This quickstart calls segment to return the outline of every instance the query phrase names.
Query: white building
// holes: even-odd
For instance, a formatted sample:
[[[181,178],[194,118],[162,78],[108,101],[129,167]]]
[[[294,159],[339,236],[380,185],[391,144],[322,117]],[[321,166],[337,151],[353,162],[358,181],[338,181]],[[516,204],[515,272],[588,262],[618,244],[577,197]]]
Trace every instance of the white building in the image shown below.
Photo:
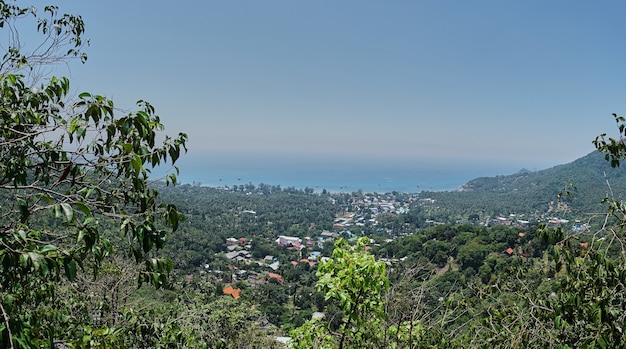
[[[303,241],[299,238],[295,237],[283,236],[279,236],[277,240],[276,239],[276,243],[282,246],[293,246],[300,245]]]

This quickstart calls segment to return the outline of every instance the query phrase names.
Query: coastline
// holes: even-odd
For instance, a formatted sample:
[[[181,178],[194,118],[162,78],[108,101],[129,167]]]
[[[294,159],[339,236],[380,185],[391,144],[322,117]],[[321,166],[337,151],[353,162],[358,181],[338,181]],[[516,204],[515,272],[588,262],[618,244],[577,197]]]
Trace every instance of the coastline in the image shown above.
[[[264,184],[284,188],[292,187],[298,189],[312,188],[316,192],[321,192],[325,189],[330,192],[354,192],[358,191],[383,193],[390,192],[417,193],[425,191],[455,191],[471,180],[480,177],[501,175],[515,172],[502,165],[488,165],[458,161],[428,160],[390,160],[322,158],[263,158],[239,156],[210,156],[204,157],[185,157],[180,165],[180,174],[177,176],[179,183],[212,187],[226,187]],[[159,169],[153,173],[157,177],[166,173],[169,169]]]

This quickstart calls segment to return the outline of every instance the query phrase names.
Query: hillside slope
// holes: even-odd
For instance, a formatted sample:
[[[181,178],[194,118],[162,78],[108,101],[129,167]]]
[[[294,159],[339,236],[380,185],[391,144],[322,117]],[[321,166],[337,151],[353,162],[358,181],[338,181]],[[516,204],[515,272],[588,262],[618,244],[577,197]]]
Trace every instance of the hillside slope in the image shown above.
[[[621,198],[626,189],[626,171],[622,168],[611,168],[610,164],[606,161],[603,154],[597,151],[593,151],[587,155],[570,163],[535,172],[523,170],[513,175],[492,177],[483,177],[472,180],[461,187],[459,191],[447,193],[426,193],[432,197],[440,198],[443,204],[456,210],[460,209],[464,212],[481,212],[486,214],[533,213],[540,215],[554,210],[559,193],[569,190],[573,193],[573,198],[563,198],[569,212],[585,213],[604,212],[601,202],[604,197],[611,196],[611,191],[615,197]]]

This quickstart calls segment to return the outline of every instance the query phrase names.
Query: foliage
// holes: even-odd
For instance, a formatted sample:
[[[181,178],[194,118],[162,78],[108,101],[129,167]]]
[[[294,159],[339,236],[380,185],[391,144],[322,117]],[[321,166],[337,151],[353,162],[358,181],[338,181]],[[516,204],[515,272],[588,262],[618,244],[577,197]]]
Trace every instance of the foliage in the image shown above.
[[[0,25],[17,29],[16,21],[34,16],[44,43],[33,51],[23,52],[17,32],[12,32],[8,50],[0,65],[0,190],[7,201],[0,208],[2,223],[0,233],[0,273],[2,322],[0,326],[0,343],[5,347],[30,347],[44,345],[66,335],[62,328],[67,316],[61,313],[43,314],[36,310],[55,298],[55,288],[63,274],[71,281],[76,279],[79,270],[90,269],[96,274],[105,258],[113,253],[115,247],[101,232],[107,221],[116,220],[124,234],[128,255],[144,265],[138,280],[161,288],[166,282],[166,276],[172,269],[171,261],[153,256],[151,250],[163,248],[168,225],[173,231],[177,229],[181,216],[175,206],[160,202],[157,191],[149,186],[150,168],[169,162],[174,165],[185,147],[187,137],[184,133],[173,139],[165,137],[161,146],[156,143],[163,126],[150,103],[139,101],[138,110],[119,117],[111,99],[82,92],[75,101],[69,95],[71,82],[66,78],[49,77],[46,82],[40,83],[36,74],[43,65],[74,57],[87,58],[81,51],[84,24],[79,16],[60,15],[54,6],[46,6],[41,18],[33,7],[20,7],[9,1],[1,1],[0,6]],[[167,183],[176,183],[176,175],[167,176]],[[112,332],[104,329],[95,331],[98,335]],[[58,53],[67,44],[69,50]]]
[[[626,303],[622,295],[626,289],[626,266],[623,257],[613,260],[606,255],[600,248],[592,246],[584,251],[580,251],[574,248],[577,239],[569,237],[562,242],[561,247],[556,247],[554,251],[556,266],[564,268],[566,273],[560,281],[560,286],[550,303],[555,312],[549,315],[559,332],[559,341],[574,347],[588,347],[614,348],[623,347],[623,330],[626,325]]]
[[[168,163],[174,164],[186,147],[186,134],[173,139],[159,135],[164,128],[150,103],[139,101],[137,111],[121,113],[106,97],[85,93],[71,97],[68,78],[44,77],[41,68],[74,58],[85,61],[82,18],[60,14],[55,6],[45,7],[42,16],[35,9],[0,0],[0,28],[9,29],[7,51],[0,61],[0,278],[0,348],[62,346],[101,348],[228,348],[279,347],[273,336],[291,330],[293,348],[494,348],[624,347],[626,265],[622,246],[626,208],[619,195],[623,190],[622,173],[615,169],[626,154],[626,120],[614,114],[621,137],[614,139],[601,134],[594,142],[598,151],[563,167],[471,181],[459,192],[408,194],[321,193],[269,185],[238,184],[219,189],[187,185],[170,188],[177,176],[168,175],[163,183],[149,183],[150,168]],[[488,227],[489,217],[519,213],[540,221],[556,213],[572,217],[597,210],[602,193],[608,212],[595,234],[571,233],[564,229]],[[246,238],[245,247],[256,260],[271,254],[281,265],[282,281],[254,284],[244,275],[264,276],[267,266],[224,259],[228,237]],[[304,259],[304,252],[276,246],[273,242],[281,234],[309,238],[310,248],[331,257],[317,264]],[[29,48],[18,40],[21,20],[34,20],[44,44]],[[227,282],[243,290],[239,300],[221,293]],[[374,203],[388,200],[407,211],[384,211]],[[325,230],[354,241],[352,247],[344,238],[317,240]],[[165,248],[174,261],[157,257],[155,250]],[[574,183],[577,194],[557,197]],[[324,311],[325,318],[309,320],[314,310]],[[343,225],[337,223],[352,215],[360,220]],[[137,289],[136,280],[156,287]],[[618,181],[607,187],[606,178]]]
[[[479,346],[483,343],[492,346],[514,347],[597,348],[625,348],[623,328],[626,324],[626,305],[623,296],[626,286],[626,261],[622,242],[624,235],[624,206],[622,201],[611,195],[604,200],[609,209],[602,227],[590,236],[567,234],[563,229],[542,227],[540,237],[549,247],[547,256],[551,257],[547,274],[555,276],[555,281],[546,280],[541,284],[533,288],[520,282],[523,292],[515,292],[513,287],[495,297],[491,291],[486,293],[495,307],[488,308],[488,317],[483,317],[483,324],[473,327],[478,335],[472,341]],[[620,132],[620,139],[606,138],[606,134],[601,135],[593,142],[599,151],[605,153],[605,158],[614,167],[619,167],[620,161],[626,154],[622,136],[626,127],[624,118],[614,115]],[[511,299],[510,305],[502,304],[502,299]],[[498,335],[502,332],[506,333],[505,339]],[[614,220],[620,223],[613,227]],[[503,289],[498,283],[498,291]],[[514,344],[509,339],[517,339]],[[526,272],[534,270],[525,268]]]
[[[620,166],[620,162],[626,155],[626,146],[623,137],[626,136],[626,118],[625,118],[614,113],[613,116],[616,122],[619,133],[619,140],[612,137],[607,137],[606,133],[597,136],[593,142],[594,145],[599,152],[604,153],[604,157],[607,162],[610,162],[611,167],[615,168]]]
[[[568,236],[560,229],[543,232],[544,239],[558,242],[553,249],[553,258],[555,262],[555,273],[564,272],[554,297],[547,303],[554,310],[546,317],[553,322],[559,336],[558,341],[567,347],[595,348],[613,348],[624,347],[624,329],[626,325],[626,303],[622,297],[626,287],[626,260],[622,243],[624,223],[626,219],[624,202],[617,198],[611,193],[604,201],[609,206],[605,225],[594,236],[602,237],[581,244],[578,236]],[[605,134],[598,136],[593,142],[599,152],[604,153],[604,158],[614,168],[620,166],[620,162],[626,155],[626,146],[622,138],[626,133],[626,118],[613,114],[619,130],[619,139],[609,137]],[[608,225],[610,218],[615,218],[619,223],[615,228]]]
[[[312,320],[299,329],[293,331],[295,345],[299,348],[310,348],[314,347],[331,348],[361,348],[374,346],[378,343],[379,327],[386,316],[384,312],[384,293],[389,287],[385,264],[375,260],[373,256],[366,251],[367,238],[359,238],[354,246],[349,246],[344,239],[339,239],[335,244],[332,257],[319,265],[317,273],[319,279],[317,283],[318,290],[323,292],[327,301],[332,300],[337,302],[343,315],[339,327],[335,329],[316,320]]]
[[[610,166],[605,160],[605,154],[596,150],[570,163],[532,172],[524,171],[505,176],[483,177],[472,180],[462,186],[460,191],[446,192],[422,192],[419,197],[435,199],[438,204],[439,210],[448,214],[452,218],[457,220],[480,217],[477,222],[485,222],[487,217],[493,217],[497,215],[524,214],[529,218],[537,220],[555,216],[575,219],[592,220],[595,229],[599,229],[602,223],[601,214],[604,210],[601,204],[602,199],[613,194],[619,199],[626,188],[626,173]],[[577,188],[573,197],[563,196],[559,199],[559,194],[570,189],[570,182]],[[434,216],[429,218],[447,222]],[[612,185],[607,187],[607,181]]]
[[[201,296],[197,296],[186,300],[179,299],[151,304],[146,304],[144,308],[138,311],[128,307],[125,311],[125,324],[123,328],[124,347],[131,348],[214,348],[218,349],[235,348],[274,348],[279,345],[271,337],[272,332],[261,328],[264,320],[261,313],[248,304],[234,300],[230,297],[221,297],[209,300]]]

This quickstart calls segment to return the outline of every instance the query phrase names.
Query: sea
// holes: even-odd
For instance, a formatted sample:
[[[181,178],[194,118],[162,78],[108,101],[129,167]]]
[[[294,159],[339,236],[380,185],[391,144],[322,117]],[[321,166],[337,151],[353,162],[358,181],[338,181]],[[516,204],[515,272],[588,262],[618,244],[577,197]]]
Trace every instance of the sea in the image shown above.
[[[214,187],[228,187],[252,184],[256,186],[262,183],[283,188],[292,187],[298,189],[312,188],[316,193],[325,190],[332,192],[354,192],[358,191],[382,193],[393,192],[415,193],[425,191],[457,191],[462,185],[475,178],[511,174],[516,172],[511,165],[478,163],[461,159],[457,160],[418,159],[406,160],[401,159],[333,158],[273,157],[211,156],[197,157],[182,159],[178,165],[180,172],[178,176],[179,183]],[[162,168],[156,173],[162,173]]]

